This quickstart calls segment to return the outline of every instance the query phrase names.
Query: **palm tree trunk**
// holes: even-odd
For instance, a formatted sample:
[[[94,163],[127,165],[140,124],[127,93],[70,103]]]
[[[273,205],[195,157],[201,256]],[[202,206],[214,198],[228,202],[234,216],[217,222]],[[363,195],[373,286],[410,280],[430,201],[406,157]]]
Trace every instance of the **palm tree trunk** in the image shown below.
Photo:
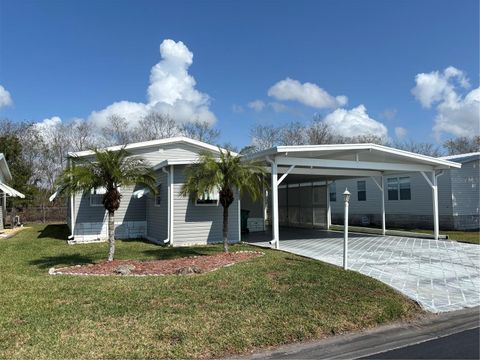
[[[115,247],[115,239],[114,235],[115,231],[114,220],[114,212],[112,211],[108,211],[108,234],[109,248],[108,261],[113,261],[114,257]]]
[[[224,207],[223,210],[223,238],[224,252],[227,253],[228,253],[229,249],[228,251],[228,207]]]

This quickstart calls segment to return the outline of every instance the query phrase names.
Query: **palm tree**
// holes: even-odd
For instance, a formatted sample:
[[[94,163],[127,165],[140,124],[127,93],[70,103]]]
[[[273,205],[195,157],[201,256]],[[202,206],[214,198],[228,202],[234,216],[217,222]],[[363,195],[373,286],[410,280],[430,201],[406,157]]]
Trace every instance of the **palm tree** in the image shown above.
[[[108,236],[109,246],[108,261],[113,261],[115,249],[114,224],[114,217],[115,211],[119,208],[122,195],[119,190],[120,187],[133,186],[138,184],[146,187],[155,194],[157,191],[155,174],[149,165],[143,158],[132,156],[123,148],[117,151],[103,150],[94,150],[95,159],[91,160],[86,160],[78,161],[72,166],[64,170],[60,175],[57,182],[59,193],[73,194],[78,192],[82,192],[89,195],[92,190],[101,188],[105,189],[102,202],[108,214]]]
[[[190,196],[194,199],[200,198],[203,194],[208,194],[218,190],[220,203],[223,207],[223,237],[224,251],[228,253],[228,209],[234,200],[234,189],[243,192],[248,192],[254,201],[261,195],[263,187],[265,183],[265,171],[263,167],[260,163],[251,161],[241,161],[241,158],[227,150],[221,150],[219,159],[215,158],[211,153],[203,153],[200,157],[198,162],[187,167],[186,170],[186,180],[181,189],[181,195],[186,196]]]

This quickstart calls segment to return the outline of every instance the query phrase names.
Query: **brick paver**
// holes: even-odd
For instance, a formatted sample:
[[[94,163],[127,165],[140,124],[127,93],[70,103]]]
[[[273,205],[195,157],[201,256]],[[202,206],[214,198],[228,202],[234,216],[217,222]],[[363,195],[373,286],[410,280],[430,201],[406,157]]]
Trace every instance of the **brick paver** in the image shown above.
[[[383,282],[418,302],[423,308],[432,312],[451,311],[480,305],[480,246],[445,240],[438,240],[391,236],[372,236],[356,234],[350,234],[348,259],[349,269],[370,276]],[[336,232],[296,229],[281,229],[280,249],[286,251],[341,266],[343,262],[343,234]],[[256,236],[252,234],[245,240],[255,245],[269,246],[266,241],[267,235]]]

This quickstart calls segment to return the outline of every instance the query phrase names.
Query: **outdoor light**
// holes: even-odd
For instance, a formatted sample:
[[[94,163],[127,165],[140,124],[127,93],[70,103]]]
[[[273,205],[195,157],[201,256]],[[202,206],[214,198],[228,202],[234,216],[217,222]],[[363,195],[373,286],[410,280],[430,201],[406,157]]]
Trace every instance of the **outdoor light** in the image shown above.
[[[343,194],[345,206],[344,225],[344,245],[343,264],[343,268],[346,270],[348,266],[347,260],[348,256],[348,209],[349,205],[350,193],[347,188],[346,188]]]

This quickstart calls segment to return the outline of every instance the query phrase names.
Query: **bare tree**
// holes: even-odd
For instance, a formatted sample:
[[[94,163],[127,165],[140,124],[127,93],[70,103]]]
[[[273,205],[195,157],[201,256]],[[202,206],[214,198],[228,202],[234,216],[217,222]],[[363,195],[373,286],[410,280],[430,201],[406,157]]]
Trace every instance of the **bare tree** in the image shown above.
[[[264,150],[272,147],[277,145],[281,142],[282,130],[281,128],[276,127],[269,125],[258,125],[250,130],[252,141],[252,145],[258,150]]]
[[[444,142],[444,147],[446,148],[449,155],[454,155],[466,153],[476,152],[480,151],[480,136],[474,136],[472,137],[459,137],[455,139],[451,139]]]
[[[140,120],[139,124],[136,128],[136,132],[138,135],[138,141],[144,141],[167,138],[173,137],[179,135],[180,130],[175,121],[175,120],[168,115],[155,112],[151,112]]]
[[[185,123],[181,128],[181,133],[185,136],[197,140],[211,144],[216,142],[220,134],[219,130],[212,127],[208,122],[204,121],[194,121],[196,122]]]
[[[106,145],[121,145],[130,143],[136,140],[133,132],[129,128],[127,120],[123,117],[115,114],[108,117],[107,120],[108,121],[107,125],[102,128],[102,132],[104,139]]]
[[[442,155],[442,153],[439,147],[431,143],[423,142],[417,142],[410,140],[405,142],[399,143],[388,144],[388,145],[398,149],[407,151],[420,154],[434,157],[438,157]]]
[[[283,145],[302,145],[306,144],[306,137],[305,135],[306,131],[305,126],[301,123],[297,121],[288,124],[281,129],[281,136],[280,143]]]
[[[66,130],[68,135],[70,146],[70,151],[80,151],[94,148],[96,146],[95,139],[94,130],[94,126],[89,122],[83,119],[79,119],[74,121],[67,125]]]
[[[308,144],[312,145],[323,144],[330,144],[335,142],[335,136],[333,132],[329,126],[323,120],[320,116],[315,116],[313,119],[311,124],[305,130],[307,140],[306,140]]]

